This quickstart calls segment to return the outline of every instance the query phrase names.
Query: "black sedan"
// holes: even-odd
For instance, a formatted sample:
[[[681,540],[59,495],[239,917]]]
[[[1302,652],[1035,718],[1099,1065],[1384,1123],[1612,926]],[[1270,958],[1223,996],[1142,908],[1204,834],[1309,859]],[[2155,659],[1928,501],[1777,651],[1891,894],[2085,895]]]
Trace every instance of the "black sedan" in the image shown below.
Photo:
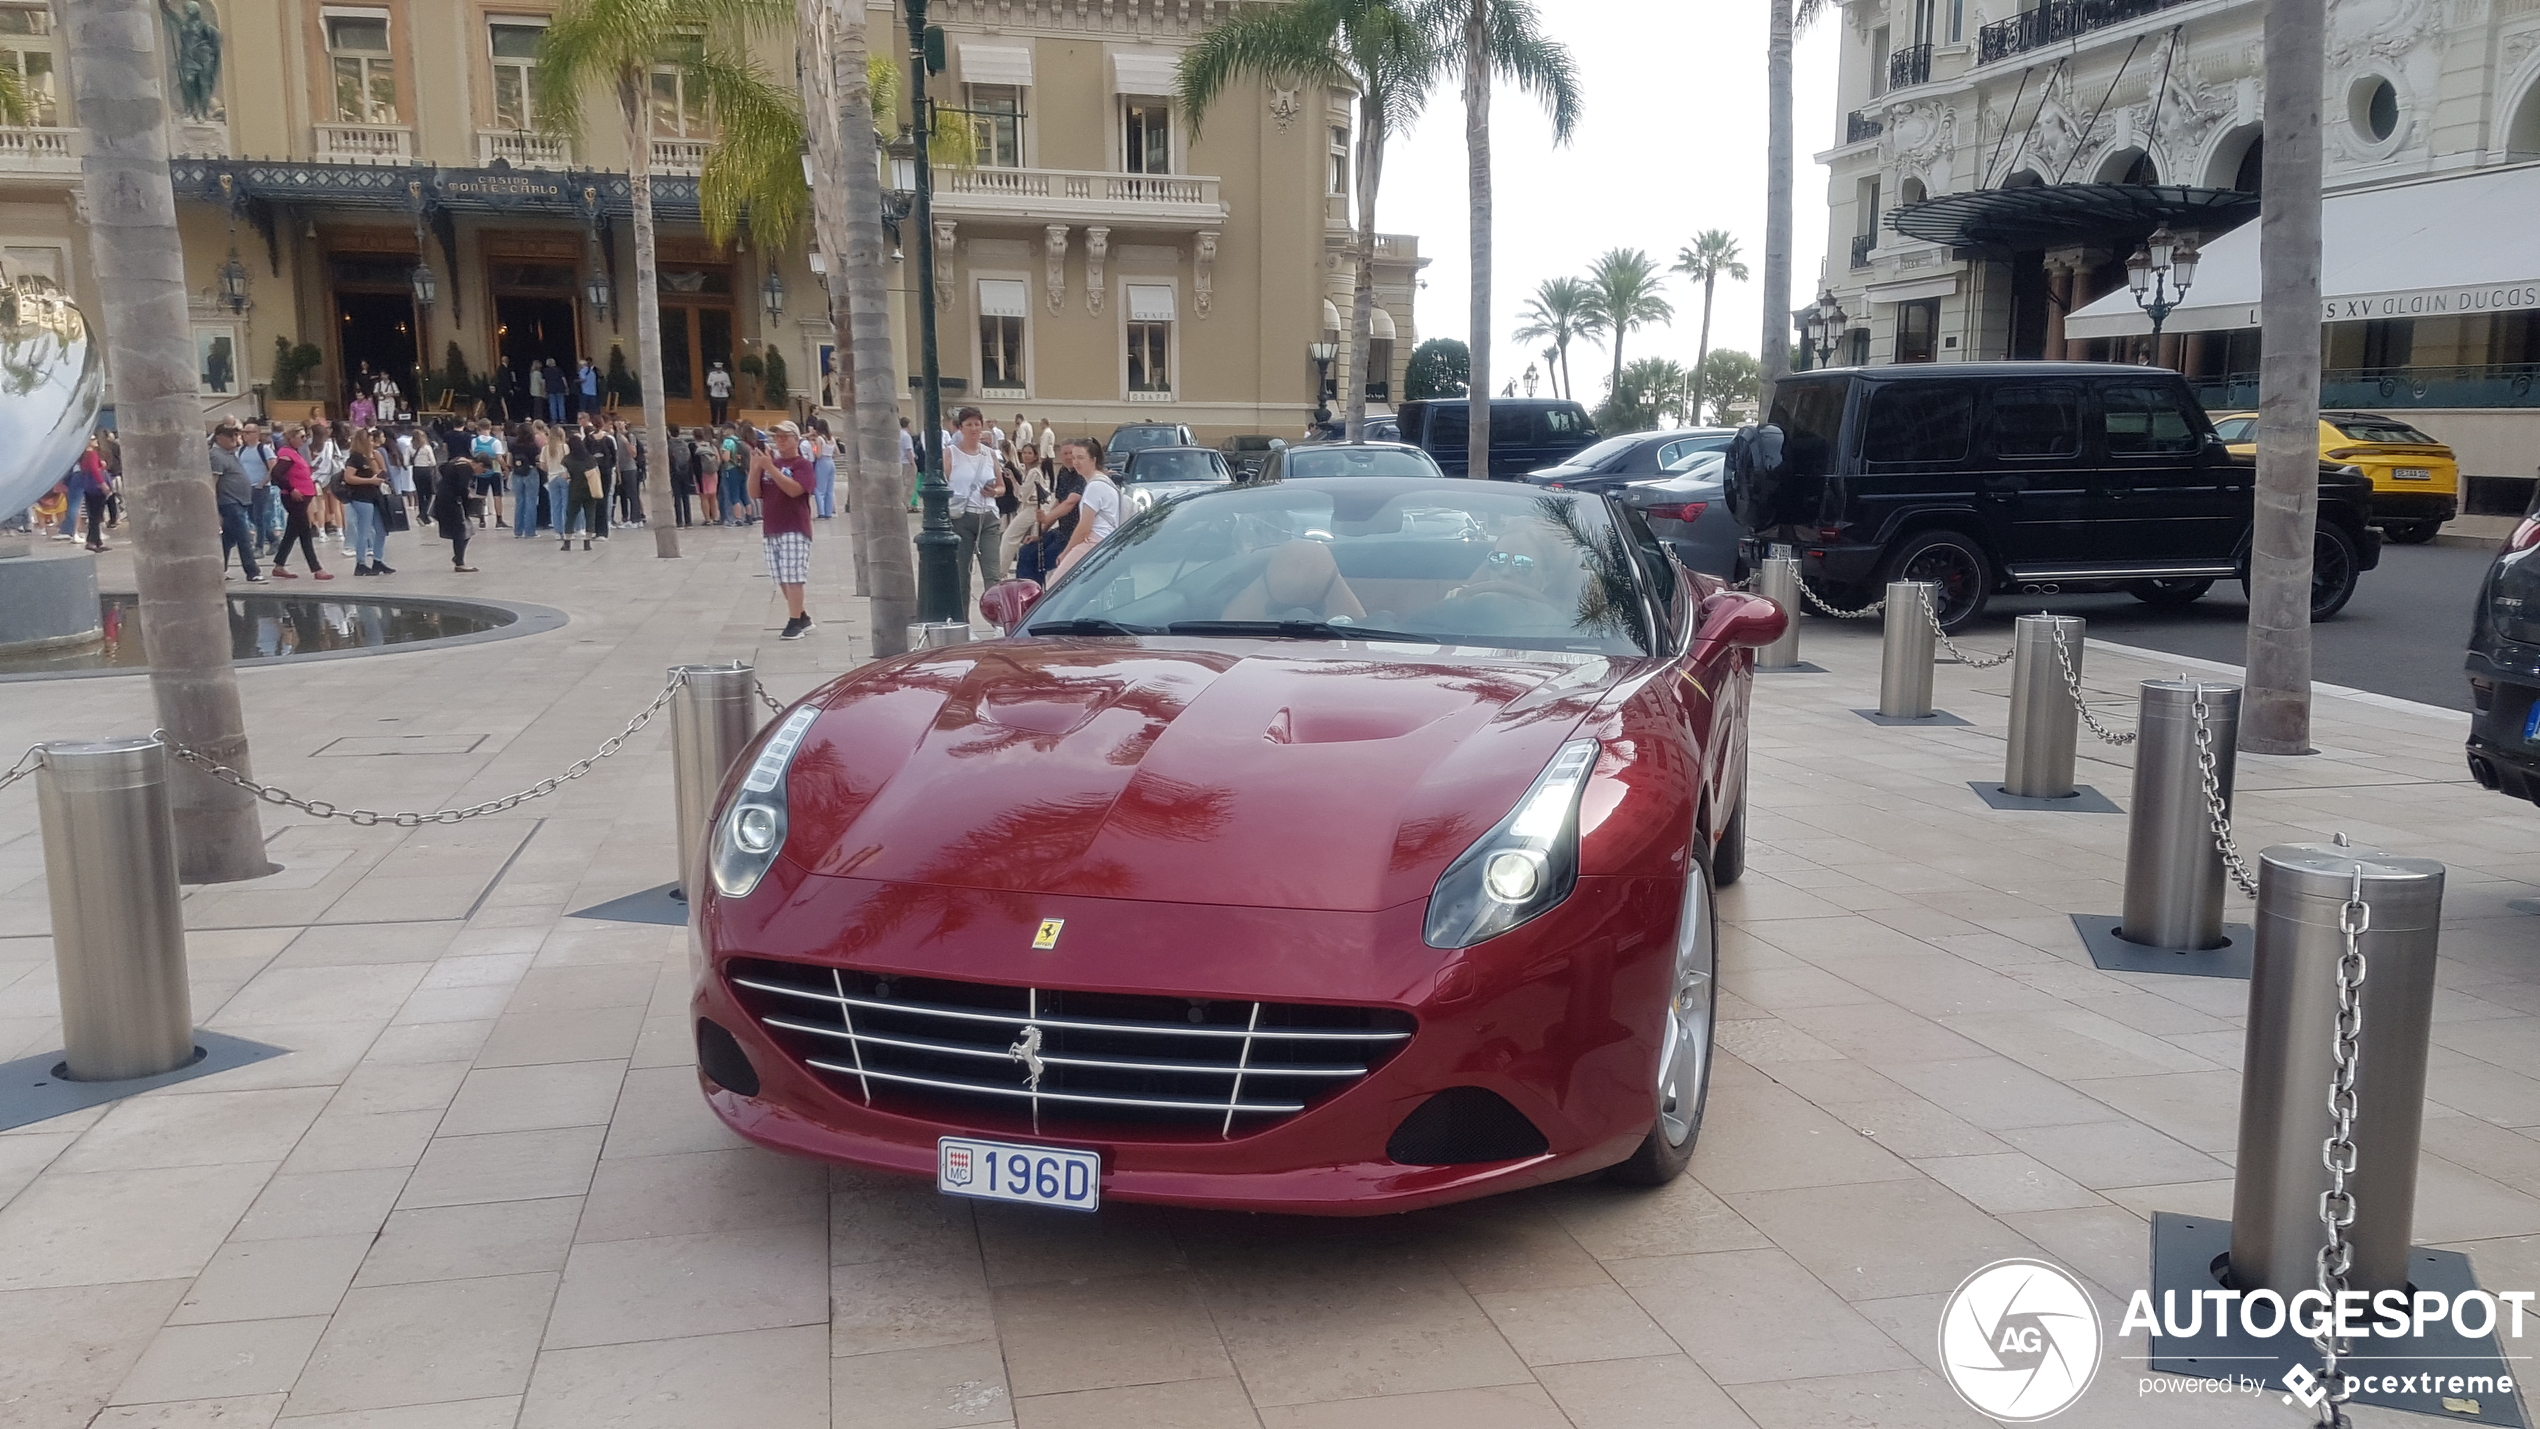
[[[1621,483],[1687,471],[1695,457],[1725,451],[1736,432],[1723,428],[1684,428],[1675,430],[1643,432],[1609,438],[1578,451],[1562,463],[1525,474],[1527,482],[1590,491],[1606,491]]]
[[[2473,721],[2466,754],[2470,772],[2481,786],[2540,803],[2540,500],[2534,500],[2535,513],[2525,517],[2496,558],[2479,592],[2466,664],[2472,697]]]

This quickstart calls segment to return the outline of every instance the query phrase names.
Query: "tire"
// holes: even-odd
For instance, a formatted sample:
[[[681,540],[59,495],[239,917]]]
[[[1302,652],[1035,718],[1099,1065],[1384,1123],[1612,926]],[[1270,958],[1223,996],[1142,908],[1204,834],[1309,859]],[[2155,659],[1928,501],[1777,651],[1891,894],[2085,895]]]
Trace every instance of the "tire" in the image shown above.
[[[2419,545],[2431,542],[2439,532],[2443,523],[2439,521],[2426,521],[2384,523],[2381,528],[2385,538],[2394,544],[2407,545]]]
[[[2208,593],[2215,582],[2209,578],[2182,578],[2135,581],[2126,588],[2138,599],[2158,609],[2182,608],[2195,602]]]
[[[1882,565],[1880,591],[1896,580],[1929,580],[1940,584],[1935,613],[1943,631],[1954,635],[1982,614],[1993,588],[1994,572],[1979,540],[1955,530],[1939,529],[1917,532],[1903,540]]]
[[[2316,622],[2332,618],[2341,611],[2351,598],[2359,581],[2358,557],[2354,543],[2340,528],[2323,524],[2315,529],[2311,599],[2311,619]],[[2240,581],[2245,595],[2251,592],[2252,579],[2244,573]]]
[[[1747,792],[1742,783],[1740,797],[1718,841],[1714,844],[1711,863],[1713,871],[1712,883],[1715,888],[1729,886],[1736,883],[1743,874],[1746,834]]]
[[[1607,1176],[1620,1184],[1655,1187],[1674,1181],[1690,1162],[1698,1139],[1712,1069],[1717,997],[1717,931],[1710,872],[1699,856],[1688,858],[1691,868],[1679,922],[1676,961],[1667,1016],[1667,1039],[1660,1052],[1652,1127],[1630,1158],[1608,1169]],[[1693,1060],[1689,1068],[1675,1058],[1687,1048]]]

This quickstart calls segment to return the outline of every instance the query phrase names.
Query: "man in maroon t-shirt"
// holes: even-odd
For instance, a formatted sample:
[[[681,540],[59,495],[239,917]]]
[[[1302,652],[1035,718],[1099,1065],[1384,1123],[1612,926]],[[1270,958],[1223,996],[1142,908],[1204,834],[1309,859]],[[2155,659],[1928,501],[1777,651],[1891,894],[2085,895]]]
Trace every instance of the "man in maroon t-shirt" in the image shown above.
[[[805,609],[805,587],[810,575],[814,463],[801,452],[799,426],[788,420],[772,429],[773,454],[766,445],[752,444],[746,482],[748,499],[760,509],[767,572],[784,593],[790,616],[779,638],[796,640],[815,628]]]

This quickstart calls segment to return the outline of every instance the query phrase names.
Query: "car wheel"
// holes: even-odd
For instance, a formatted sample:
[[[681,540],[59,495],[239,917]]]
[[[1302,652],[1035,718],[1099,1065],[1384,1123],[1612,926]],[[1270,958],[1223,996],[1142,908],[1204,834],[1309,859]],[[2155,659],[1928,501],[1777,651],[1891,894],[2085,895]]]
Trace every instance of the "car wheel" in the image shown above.
[[[1645,1139],[1628,1159],[1611,1168],[1608,1175],[1619,1183],[1644,1186],[1664,1185],[1679,1176],[1691,1159],[1700,1129],[1711,1070],[1716,1007],[1716,935],[1711,878],[1702,858],[1688,854],[1690,869],[1679,921],[1669,999],[1654,1088],[1655,1119]]]
[[[2179,578],[2135,581],[2126,587],[2136,598],[2157,608],[2180,608],[2193,603],[2209,592],[2214,583],[2212,578]]]
[[[2386,539],[2395,544],[2416,545],[2431,542],[2439,532],[2443,522],[2428,520],[2403,523],[2385,523],[2381,528]]]
[[[2313,622],[2332,618],[2347,604],[2354,592],[2360,576],[2354,544],[2343,531],[2333,526],[2321,525],[2315,531],[2310,611]],[[2252,583],[2245,558],[2240,583],[2245,595],[2251,593]]]
[[[1743,873],[1747,801],[1745,790],[1742,785],[1740,797],[1719,839],[1714,845],[1712,857],[1713,883],[1716,888],[1734,885]]]
[[[1907,538],[1888,558],[1881,577],[1882,595],[1886,584],[1901,580],[1933,582],[1939,587],[1935,600],[1935,615],[1944,632],[1955,634],[1981,614],[1992,590],[1993,573],[1979,542],[1957,531],[1945,529],[1921,532]]]

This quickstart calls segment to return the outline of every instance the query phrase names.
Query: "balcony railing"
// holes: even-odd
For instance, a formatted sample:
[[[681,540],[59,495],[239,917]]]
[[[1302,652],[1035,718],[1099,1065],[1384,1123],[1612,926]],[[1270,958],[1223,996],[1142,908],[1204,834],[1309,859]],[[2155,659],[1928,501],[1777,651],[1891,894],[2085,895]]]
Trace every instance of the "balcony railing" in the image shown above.
[[[1983,27],[1979,35],[1978,64],[1988,63],[2164,10],[2188,0],[2044,0],[2036,8]]]
[[[2322,371],[2320,405],[2330,408],[2540,408],[2540,363],[2329,370]],[[2259,403],[2259,378],[2255,371],[2189,379],[2203,405],[2214,411],[2252,409]]]
[[[651,168],[657,173],[701,174],[712,141],[697,139],[657,137],[651,140]]]
[[[1019,213],[1050,217],[1182,219],[1202,228],[1223,219],[1216,176],[1143,174],[984,166],[972,168],[937,168],[933,174],[936,210],[947,215]],[[893,187],[914,188],[914,161],[893,159]]]
[[[13,174],[50,173],[76,175],[80,169],[72,144],[73,130],[62,128],[0,128],[0,172]]]
[[[414,156],[414,131],[410,126],[348,123],[323,123],[315,126],[315,157],[322,161],[374,163],[406,163]]]
[[[556,169],[569,167],[572,162],[571,144],[567,141],[531,131],[478,130],[479,163],[490,167],[498,158],[513,168]]]
[[[1880,120],[1866,117],[1858,110],[1846,114],[1845,144],[1857,144],[1877,137],[1884,132],[1884,123]]]
[[[1887,87],[1891,90],[1927,83],[1930,79],[1932,48],[1929,42],[1892,52],[1889,59]]]
[[[1879,235],[1875,233],[1857,235],[1852,238],[1850,249],[1850,266],[1854,269],[1863,269],[1871,266],[1871,255],[1878,243]]]

